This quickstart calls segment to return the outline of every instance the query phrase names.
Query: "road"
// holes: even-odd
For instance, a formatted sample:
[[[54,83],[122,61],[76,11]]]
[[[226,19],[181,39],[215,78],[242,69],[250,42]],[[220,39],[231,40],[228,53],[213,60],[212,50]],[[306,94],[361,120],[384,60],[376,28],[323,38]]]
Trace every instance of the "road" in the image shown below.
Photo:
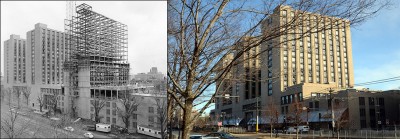
[[[84,127],[79,123],[70,125],[75,129],[72,133],[63,129],[57,128],[53,126],[56,121],[41,116],[40,114],[34,113],[32,109],[22,107],[25,105],[21,103],[21,109],[16,110],[19,114],[16,119],[14,128],[16,132],[23,131],[21,134],[17,134],[16,138],[86,138],[82,135],[87,132],[89,132],[82,129]],[[91,131],[95,138],[116,138],[120,137],[125,138],[153,138],[148,136],[137,134],[124,135],[118,134],[120,135],[115,135],[111,133],[104,133],[95,131]],[[1,115],[2,127],[4,122],[10,122],[11,112],[7,102],[1,100]],[[9,138],[7,134],[1,129],[1,138]],[[12,106],[16,107],[16,104],[12,104]]]
[[[16,134],[18,138],[84,138],[83,134],[86,132],[77,130],[73,132],[70,132],[63,129],[57,128],[51,125],[55,122],[55,121],[42,117],[38,114],[34,113],[30,110],[26,108],[22,108],[18,110],[15,110],[19,113],[15,121],[15,125],[14,130],[15,128],[15,133],[22,131],[20,134]],[[4,102],[2,102],[1,107],[1,116],[2,126],[4,126],[3,123],[7,121],[8,122],[12,121],[11,120],[11,116],[10,107]],[[2,130],[1,131],[1,138],[8,138],[7,134]],[[96,138],[110,138],[107,136],[94,134]]]

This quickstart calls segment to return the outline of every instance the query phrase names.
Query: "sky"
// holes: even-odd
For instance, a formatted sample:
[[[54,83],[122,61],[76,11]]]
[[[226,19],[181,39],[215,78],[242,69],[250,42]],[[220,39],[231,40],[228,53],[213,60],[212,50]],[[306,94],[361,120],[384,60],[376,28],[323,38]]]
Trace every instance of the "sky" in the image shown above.
[[[400,5],[400,1],[395,1],[394,5],[389,9],[381,11],[378,15],[367,21],[362,25],[351,28],[352,46],[353,56],[354,74],[355,84],[360,83],[393,77],[400,76]],[[379,90],[400,89],[400,80],[396,81],[379,84],[364,86],[363,87],[375,90]]]
[[[145,73],[149,72],[151,67],[158,67],[158,71],[160,71],[166,75],[167,61],[167,3],[164,1],[119,1],[115,2],[99,1],[77,1],[76,5],[84,3],[88,4],[92,6],[92,10],[103,15],[127,25],[128,27],[128,60],[131,69],[130,74]],[[1,66],[1,72],[4,76],[4,66],[3,62],[4,56],[4,41],[10,38],[11,33],[12,34],[20,35],[21,38],[26,39],[26,32],[33,30],[36,23],[44,23],[49,28],[61,31],[64,31],[64,20],[66,17],[66,1],[37,1],[33,2],[23,1],[1,1],[1,55],[2,59]]]

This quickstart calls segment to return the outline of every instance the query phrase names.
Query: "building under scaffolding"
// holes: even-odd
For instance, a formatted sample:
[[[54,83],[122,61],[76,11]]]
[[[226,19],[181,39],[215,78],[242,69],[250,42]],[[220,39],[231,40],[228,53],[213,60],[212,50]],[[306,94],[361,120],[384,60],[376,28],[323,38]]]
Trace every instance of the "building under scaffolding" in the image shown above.
[[[68,50],[64,64],[64,70],[67,75],[67,80],[65,85],[66,91],[71,96],[71,106],[74,113],[83,118],[93,118],[92,116],[90,100],[96,98],[104,96],[106,99],[109,95],[111,98],[121,92],[126,92],[123,86],[127,85],[129,82],[129,64],[127,61],[128,36],[127,31],[127,26],[119,22],[93,11],[91,6],[85,4],[81,4],[71,11],[76,11],[71,14],[71,17],[65,20],[66,46]]]

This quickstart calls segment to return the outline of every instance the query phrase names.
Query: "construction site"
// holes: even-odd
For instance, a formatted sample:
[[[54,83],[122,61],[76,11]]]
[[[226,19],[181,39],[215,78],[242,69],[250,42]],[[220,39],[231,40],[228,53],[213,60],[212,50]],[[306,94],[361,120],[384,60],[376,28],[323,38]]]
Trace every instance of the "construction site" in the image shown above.
[[[127,84],[129,83],[129,72],[130,66],[127,61],[128,55],[128,42],[127,25],[121,23],[96,12],[92,10],[91,6],[84,3],[75,7],[73,4],[67,5],[67,18],[65,21],[66,46],[68,51],[66,55],[66,60],[64,63],[64,70],[66,76],[65,92],[69,94],[70,98],[71,113],[82,118],[93,119],[90,100],[97,98],[112,100],[117,98],[118,94],[124,93],[128,92]],[[111,116],[103,119],[106,123],[110,123],[110,119],[115,117]]]

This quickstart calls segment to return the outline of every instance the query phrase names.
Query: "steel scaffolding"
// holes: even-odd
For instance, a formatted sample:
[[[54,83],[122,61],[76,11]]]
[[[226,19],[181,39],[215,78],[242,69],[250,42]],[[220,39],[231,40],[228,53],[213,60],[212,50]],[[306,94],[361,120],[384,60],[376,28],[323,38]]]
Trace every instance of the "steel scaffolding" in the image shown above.
[[[85,70],[89,70],[90,75],[83,75],[90,79],[90,87],[111,86],[116,86],[127,85],[129,78],[129,64],[127,60],[128,55],[127,51],[128,47],[128,42],[127,25],[125,25],[112,19],[98,13],[92,11],[92,7],[86,4],[82,4],[75,7],[77,8],[71,11],[77,11],[71,15],[72,17],[65,20],[66,46],[68,50],[64,64],[64,70],[69,72],[69,86],[76,91],[78,90],[78,73]]]

